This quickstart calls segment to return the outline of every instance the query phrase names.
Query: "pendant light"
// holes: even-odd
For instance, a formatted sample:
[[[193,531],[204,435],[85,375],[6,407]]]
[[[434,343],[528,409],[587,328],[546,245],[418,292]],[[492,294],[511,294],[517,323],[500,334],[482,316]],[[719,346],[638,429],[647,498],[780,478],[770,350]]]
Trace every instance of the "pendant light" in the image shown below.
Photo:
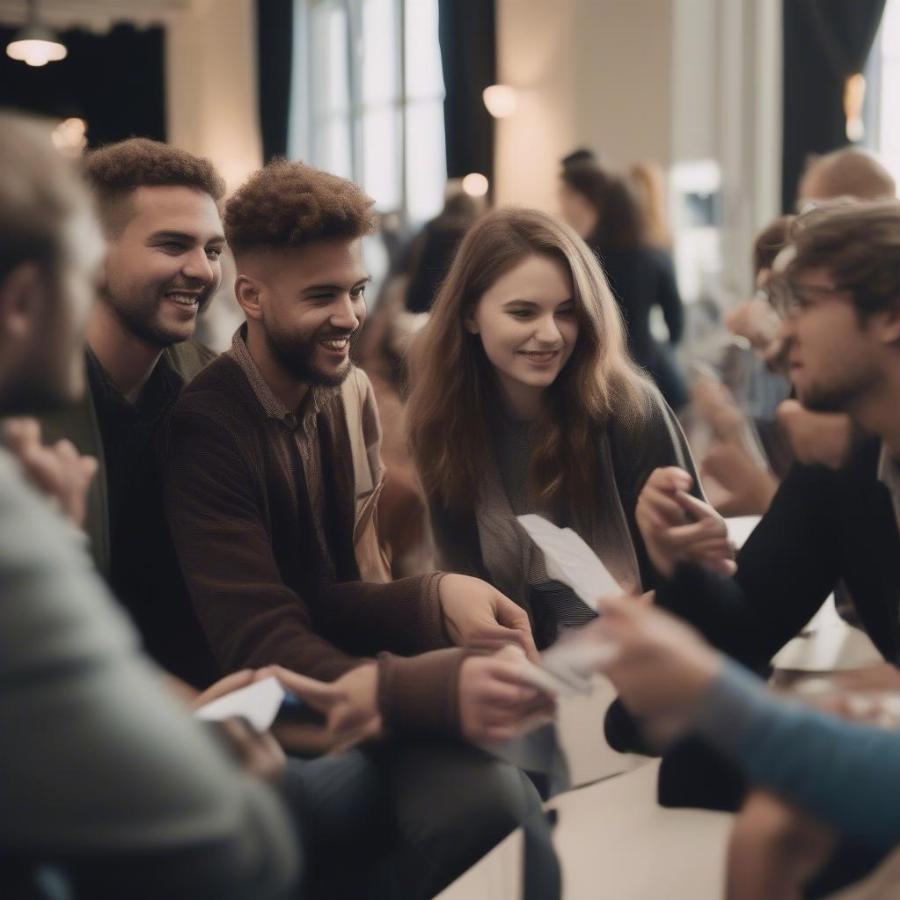
[[[6,49],[7,55],[13,59],[25,62],[29,66],[39,67],[51,62],[62,60],[67,56],[67,48],[57,38],[55,34],[40,21],[38,0],[28,0],[29,11],[27,24],[14,37]]]

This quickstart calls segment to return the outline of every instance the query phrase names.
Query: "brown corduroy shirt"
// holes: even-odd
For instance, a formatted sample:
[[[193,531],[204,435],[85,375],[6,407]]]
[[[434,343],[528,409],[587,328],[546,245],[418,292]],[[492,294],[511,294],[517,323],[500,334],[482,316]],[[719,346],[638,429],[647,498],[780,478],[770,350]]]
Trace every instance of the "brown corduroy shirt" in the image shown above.
[[[216,359],[184,390],[172,412],[161,446],[165,507],[181,565],[198,618],[224,672],[276,663],[311,677],[332,680],[364,662],[363,657],[378,656],[380,709],[389,730],[452,734],[458,732],[457,676],[465,652],[450,648],[442,623],[437,573],[383,584],[361,582],[354,550],[358,482],[342,390],[318,392],[310,413],[314,439],[303,453],[303,436],[294,433],[306,417],[286,416],[269,402],[238,348]],[[353,369],[346,387],[363,392],[360,414],[375,424],[366,428],[368,459],[377,458],[380,430],[370,384],[362,371]],[[319,467],[321,496],[314,511],[303,458],[314,450]]]

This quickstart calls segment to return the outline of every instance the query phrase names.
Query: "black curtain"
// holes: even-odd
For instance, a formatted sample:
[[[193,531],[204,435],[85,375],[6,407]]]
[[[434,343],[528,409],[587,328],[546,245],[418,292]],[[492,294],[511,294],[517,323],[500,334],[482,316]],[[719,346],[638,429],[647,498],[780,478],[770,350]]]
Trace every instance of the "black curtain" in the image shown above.
[[[886,0],[783,0],[783,62],[784,82],[782,184],[782,208],[786,213],[794,209],[798,183],[810,154],[826,153],[848,144],[843,103],[844,84],[848,76],[863,71],[882,16]]]
[[[293,0],[257,0],[257,35],[258,103],[264,162],[274,157],[287,156],[291,94],[293,42]]]
[[[494,0],[439,0],[439,34],[445,90],[444,113],[448,178],[461,177],[473,172],[484,174],[493,186],[493,164],[494,124],[482,101],[482,90],[496,81],[496,17]]]
[[[40,67],[31,67],[6,55],[5,48],[19,28],[0,26],[0,106],[57,117],[76,116],[87,120],[89,145],[96,146],[137,135],[163,141],[166,137],[165,113],[164,30],[160,27],[137,29],[128,25],[117,25],[105,34],[96,34],[78,29],[63,32],[60,36],[69,51],[66,59]]]

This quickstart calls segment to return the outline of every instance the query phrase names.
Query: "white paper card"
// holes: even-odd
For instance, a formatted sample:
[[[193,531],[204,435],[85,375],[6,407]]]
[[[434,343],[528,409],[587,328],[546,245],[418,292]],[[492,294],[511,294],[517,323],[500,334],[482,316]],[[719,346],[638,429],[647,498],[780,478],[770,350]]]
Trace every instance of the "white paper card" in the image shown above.
[[[220,721],[230,718],[243,718],[259,733],[266,732],[271,726],[285,697],[285,690],[275,677],[269,677],[221,697],[195,710],[195,716],[206,721]]]
[[[558,527],[541,516],[530,514],[517,517],[519,522],[532,540],[543,552],[548,576],[552,579],[567,584],[593,611],[597,609],[597,598],[607,596],[621,596],[624,592],[591,548],[571,529]]]

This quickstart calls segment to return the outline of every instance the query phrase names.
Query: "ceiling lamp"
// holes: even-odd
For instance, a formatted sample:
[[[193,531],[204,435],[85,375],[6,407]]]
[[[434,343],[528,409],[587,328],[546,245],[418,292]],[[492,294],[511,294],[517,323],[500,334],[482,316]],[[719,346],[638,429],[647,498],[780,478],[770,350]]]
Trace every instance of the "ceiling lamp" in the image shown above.
[[[22,61],[28,65],[37,67],[46,65],[48,62],[59,61],[67,57],[67,49],[57,38],[53,32],[41,23],[38,8],[38,0],[29,0],[29,13],[27,25],[17,33],[6,48],[7,54],[12,59]]]

